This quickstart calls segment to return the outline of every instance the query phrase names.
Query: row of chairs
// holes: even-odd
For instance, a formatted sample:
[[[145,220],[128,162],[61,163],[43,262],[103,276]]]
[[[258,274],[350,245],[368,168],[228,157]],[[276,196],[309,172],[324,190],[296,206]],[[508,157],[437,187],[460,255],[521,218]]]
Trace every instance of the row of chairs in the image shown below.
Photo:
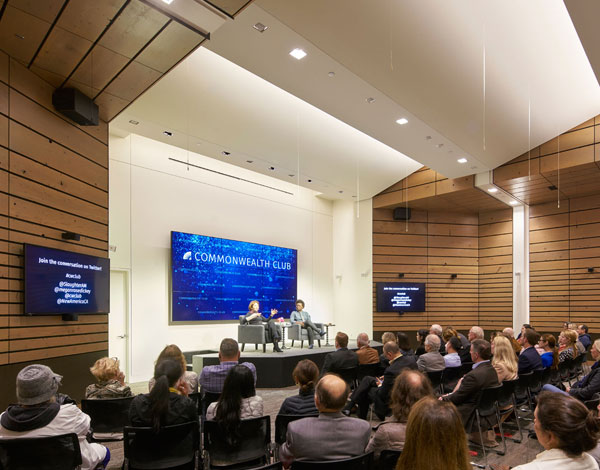
[[[473,363],[471,362],[466,362],[461,364],[461,366],[453,367],[446,367],[445,369],[437,371],[428,371],[426,373],[432,383],[433,389],[441,394],[452,392],[458,381],[458,380],[472,369]]]

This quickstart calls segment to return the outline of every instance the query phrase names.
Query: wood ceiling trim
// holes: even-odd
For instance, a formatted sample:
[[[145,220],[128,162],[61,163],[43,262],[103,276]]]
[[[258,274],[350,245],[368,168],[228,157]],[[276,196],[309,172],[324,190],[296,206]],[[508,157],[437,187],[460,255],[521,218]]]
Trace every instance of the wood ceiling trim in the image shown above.
[[[65,0],[64,2],[47,32],[40,44],[38,48],[31,59],[27,67],[30,68],[45,44],[47,40],[66,8],[70,0]]]

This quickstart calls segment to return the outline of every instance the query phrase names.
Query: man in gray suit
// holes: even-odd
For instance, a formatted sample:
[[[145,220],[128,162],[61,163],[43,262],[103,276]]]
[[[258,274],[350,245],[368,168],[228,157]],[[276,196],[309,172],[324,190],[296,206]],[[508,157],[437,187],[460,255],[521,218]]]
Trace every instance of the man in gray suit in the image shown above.
[[[434,334],[431,334],[426,337],[424,344],[426,353],[419,356],[417,360],[417,365],[419,370],[425,372],[439,371],[445,369],[445,361],[443,356],[439,353],[441,342],[438,336]]]
[[[293,460],[334,460],[348,458],[363,454],[368,443],[371,429],[368,421],[344,416],[341,411],[346,402],[349,392],[348,386],[344,380],[335,375],[329,374],[320,379],[315,389],[315,404],[320,413],[318,418],[305,418],[289,423],[286,441],[280,449],[280,458],[284,467],[288,468]]]

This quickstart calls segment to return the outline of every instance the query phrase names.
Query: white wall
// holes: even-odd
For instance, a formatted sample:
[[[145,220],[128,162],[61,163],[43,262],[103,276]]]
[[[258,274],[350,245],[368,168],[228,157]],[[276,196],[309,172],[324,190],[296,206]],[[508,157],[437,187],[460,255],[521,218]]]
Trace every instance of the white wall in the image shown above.
[[[333,208],[333,272],[334,276],[333,287],[334,316],[337,329],[346,332],[351,338],[355,338],[359,332],[367,332],[372,338],[373,311],[372,291],[373,287],[372,274],[372,199],[361,201],[357,212],[356,202],[336,201]]]
[[[130,362],[130,382],[146,380],[152,375],[154,359],[166,344],[176,343],[184,350],[217,348],[223,337],[237,337],[237,323],[169,326],[170,298],[169,287],[170,231],[174,230],[298,249],[298,296],[305,300],[309,312],[319,321],[330,321],[345,326],[342,318],[334,314],[333,271],[333,203],[317,197],[313,191],[135,135],[122,138],[110,135],[110,211],[109,232],[110,244],[118,248],[111,256],[111,269],[129,270],[131,279]],[[196,165],[231,174],[293,193],[288,194],[216,174],[170,161],[169,157],[189,161]],[[353,268],[342,263],[344,271]],[[341,218],[348,211],[343,211],[337,218]],[[370,208],[364,213],[370,217]]]

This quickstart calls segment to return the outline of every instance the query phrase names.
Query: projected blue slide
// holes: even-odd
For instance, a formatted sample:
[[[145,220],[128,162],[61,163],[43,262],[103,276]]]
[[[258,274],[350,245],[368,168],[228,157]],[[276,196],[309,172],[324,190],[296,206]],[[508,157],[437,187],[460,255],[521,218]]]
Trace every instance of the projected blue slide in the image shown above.
[[[297,250],[293,249],[211,237],[172,231],[171,235],[172,305],[172,322],[230,320],[237,320],[239,315],[246,314],[250,300],[258,300],[261,305],[261,311],[268,313],[272,307],[279,311],[277,317],[288,316],[294,310],[297,293]]]

